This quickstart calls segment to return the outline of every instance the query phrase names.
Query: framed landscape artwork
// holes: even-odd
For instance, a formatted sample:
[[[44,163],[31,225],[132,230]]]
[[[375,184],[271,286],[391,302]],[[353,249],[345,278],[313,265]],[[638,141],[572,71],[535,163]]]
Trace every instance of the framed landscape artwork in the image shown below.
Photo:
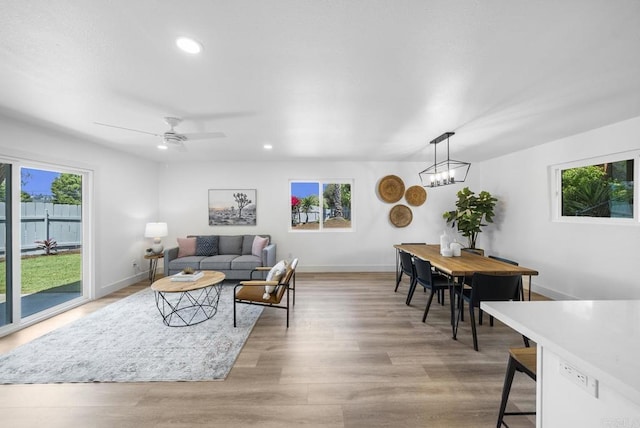
[[[257,189],[242,189],[238,190],[228,189],[210,189],[208,192],[208,210],[209,226],[215,226],[238,225],[256,225],[256,210],[257,206],[256,199]]]

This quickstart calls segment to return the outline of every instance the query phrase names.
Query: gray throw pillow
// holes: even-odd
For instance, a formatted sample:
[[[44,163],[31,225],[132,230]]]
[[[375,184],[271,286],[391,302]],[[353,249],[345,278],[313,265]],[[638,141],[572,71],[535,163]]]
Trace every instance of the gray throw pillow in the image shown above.
[[[218,236],[217,235],[213,236],[196,236],[196,256],[211,256],[218,255]]]

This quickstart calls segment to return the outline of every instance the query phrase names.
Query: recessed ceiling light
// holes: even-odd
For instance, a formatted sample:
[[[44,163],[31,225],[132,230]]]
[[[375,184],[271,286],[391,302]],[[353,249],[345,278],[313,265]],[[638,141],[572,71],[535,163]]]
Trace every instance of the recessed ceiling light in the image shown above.
[[[176,45],[182,50],[188,53],[193,54],[197,54],[201,52],[203,47],[201,43],[191,38],[185,37],[180,37],[176,39]]]
[[[266,150],[270,150],[274,147],[270,144],[264,144],[263,147]]]
[[[158,143],[157,148],[161,150],[166,150],[168,149],[168,145],[165,143],[161,143],[163,144],[159,144]]]

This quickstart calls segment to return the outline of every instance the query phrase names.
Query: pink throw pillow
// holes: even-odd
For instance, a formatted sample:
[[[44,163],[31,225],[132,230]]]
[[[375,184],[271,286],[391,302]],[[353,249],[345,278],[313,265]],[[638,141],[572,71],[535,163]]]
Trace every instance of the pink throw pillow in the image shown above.
[[[179,248],[178,253],[178,257],[182,257],[191,256],[195,255],[196,249],[196,238],[195,237],[191,238],[177,238]]]
[[[262,251],[268,244],[269,240],[268,238],[264,238],[256,235],[253,242],[252,247],[252,255],[256,256],[257,257],[262,257]]]

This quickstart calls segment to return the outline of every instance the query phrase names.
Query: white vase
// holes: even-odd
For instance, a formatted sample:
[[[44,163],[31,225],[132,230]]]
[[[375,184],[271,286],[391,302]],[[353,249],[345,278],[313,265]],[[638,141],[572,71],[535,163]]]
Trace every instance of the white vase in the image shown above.
[[[444,255],[442,252],[446,249],[446,250],[450,249],[451,240],[449,236],[446,232],[442,232],[444,233],[440,236],[440,246],[441,254]]]
[[[450,248],[454,257],[460,257],[463,246],[463,245],[457,242],[454,242],[450,244]]]

